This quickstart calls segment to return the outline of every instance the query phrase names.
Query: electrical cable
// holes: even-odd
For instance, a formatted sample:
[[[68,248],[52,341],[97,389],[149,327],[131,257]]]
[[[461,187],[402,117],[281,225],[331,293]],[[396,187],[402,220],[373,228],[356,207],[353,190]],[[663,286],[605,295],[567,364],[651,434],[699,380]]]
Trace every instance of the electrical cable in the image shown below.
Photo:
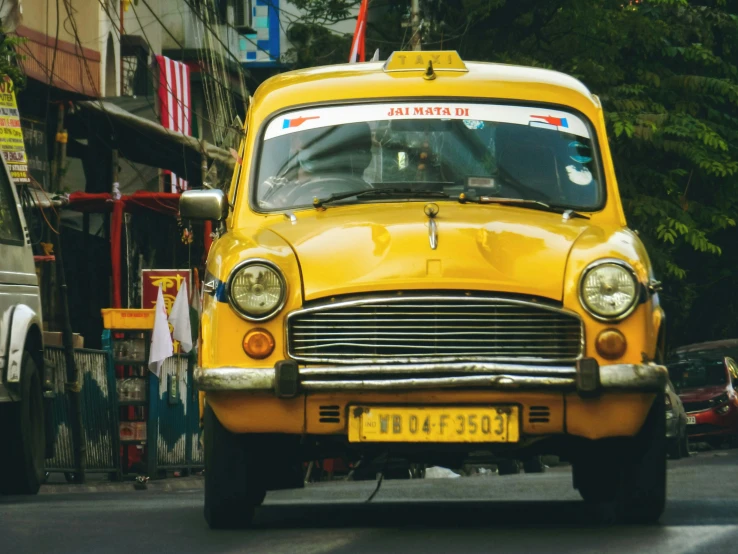
[[[365,501],[365,503],[370,503],[375,497],[378,493],[384,480],[384,476],[389,458],[389,454],[384,454],[384,458],[381,469],[379,471],[375,488],[368,498]]]
[[[132,9],[141,30],[143,37],[151,52],[155,50],[144,30],[137,12],[135,6],[131,5]],[[108,12],[103,0],[98,0],[98,2],[103,8],[111,21],[115,23],[115,19]],[[146,66],[148,71],[154,79],[158,79],[158,74],[147,64]],[[231,89],[227,87],[220,81],[213,76],[212,75],[213,80],[221,86],[230,91]],[[212,126],[220,125],[217,123],[207,118],[201,118]],[[173,95],[175,102],[182,106],[182,102],[180,99]],[[146,99],[153,110],[155,108],[147,96],[146,95]],[[167,83],[167,90],[172,93],[174,93],[169,83]],[[116,38],[120,39],[120,34],[118,34]],[[117,28],[113,27],[114,30],[119,32]],[[181,48],[182,46],[178,41],[177,43]]]
[[[147,0],[142,0],[142,1],[167,33],[175,42],[180,48],[184,49],[183,45],[173,36],[171,32],[163,23],[159,17],[150,6]],[[239,59],[234,55],[225,44],[226,49],[233,59],[241,72],[245,72]],[[184,0],[185,4],[187,4],[190,9],[199,19],[203,20],[201,15],[188,0]],[[213,30],[209,29],[212,34]],[[217,37],[218,40],[221,40]]]

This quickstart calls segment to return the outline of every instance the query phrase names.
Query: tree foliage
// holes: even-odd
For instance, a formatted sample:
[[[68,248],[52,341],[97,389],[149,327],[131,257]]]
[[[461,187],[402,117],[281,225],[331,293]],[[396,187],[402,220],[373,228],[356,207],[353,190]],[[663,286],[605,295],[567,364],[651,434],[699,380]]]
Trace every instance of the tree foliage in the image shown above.
[[[424,49],[457,49],[464,59],[520,64],[555,69],[577,77],[599,96],[605,109],[607,126],[620,188],[630,226],[638,230],[666,287],[663,295],[673,344],[738,336],[738,319],[732,316],[738,309],[738,266],[733,255],[737,254],[738,160],[738,0],[456,0],[421,0],[423,25],[421,35]],[[399,24],[408,17],[409,3],[405,0],[374,0],[371,4],[367,52],[380,48],[383,60],[392,50],[408,48],[408,30]],[[306,6],[330,6],[340,18],[355,0],[298,0]]]
[[[8,36],[0,31],[0,78],[7,76],[13,81],[16,92],[21,90],[25,87],[26,81],[26,77],[18,63],[20,56],[17,52],[17,48],[25,39],[15,36]]]

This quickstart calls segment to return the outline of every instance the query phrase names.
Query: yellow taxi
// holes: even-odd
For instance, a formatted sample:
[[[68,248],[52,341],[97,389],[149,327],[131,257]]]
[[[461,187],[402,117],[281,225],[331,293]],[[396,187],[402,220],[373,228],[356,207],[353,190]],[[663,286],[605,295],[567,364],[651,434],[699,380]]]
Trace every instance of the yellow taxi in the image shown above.
[[[385,62],[340,65],[289,72],[270,78],[257,89],[248,112],[240,165],[228,190],[185,191],[180,207],[182,217],[220,221],[219,236],[208,254],[196,382],[200,392],[205,444],[205,517],[213,529],[247,525],[268,490],[302,486],[304,462],[333,456],[384,470],[388,460],[456,468],[472,460],[528,460],[545,453],[562,456],[573,464],[573,484],[587,502],[613,502],[624,519],[641,522],[657,520],[665,505],[665,368],[659,363],[664,349],[664,317],[651,264],[638,234],[627,227],[608,144],[601,102],[579,80],[551,70],[463,61],[456,52],[396,52]]]

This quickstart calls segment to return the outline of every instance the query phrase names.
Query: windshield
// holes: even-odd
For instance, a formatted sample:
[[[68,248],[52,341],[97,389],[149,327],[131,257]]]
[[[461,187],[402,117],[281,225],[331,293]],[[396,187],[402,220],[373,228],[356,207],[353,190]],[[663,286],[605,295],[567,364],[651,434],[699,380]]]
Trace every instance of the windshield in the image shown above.
[[[727,382],[727,378],[725,366],[723,360],[702,360],[696,359],[676,363],[669,366],[669,372],[671,380],[679,388],[700,388],[704,387],[725,385]]]
[[[307,109],[288,113],[271,121],[264,133],[258,168],[255,198],[259,210],[278,210],[312,205],[314,199],[374,189],[394,191],[393,195],[367,193],[342,199],[341,203],[396,201],[398,197],[416,198],[428,191],[456,198],[460,194],[540,201],[552,205],[587,211],[599,208],[605,198],[590,126],[581,118],[569,112],[531,106],[517,106],[420,102],[368,104]]]

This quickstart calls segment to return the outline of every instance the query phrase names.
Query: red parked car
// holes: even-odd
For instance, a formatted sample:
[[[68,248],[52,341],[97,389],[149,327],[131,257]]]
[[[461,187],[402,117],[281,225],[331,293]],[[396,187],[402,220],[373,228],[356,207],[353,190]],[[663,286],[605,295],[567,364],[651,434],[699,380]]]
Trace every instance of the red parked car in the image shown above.
[[[714,446],[728,443],[732,446],[738,445],[738,394],[735,389],[738,385],[738,366],[732,358],[728,357],[697,357],[683,359],[669,365],[670,376],[678,391],[687,415],[687,430],[691,441],[709,443]]]

